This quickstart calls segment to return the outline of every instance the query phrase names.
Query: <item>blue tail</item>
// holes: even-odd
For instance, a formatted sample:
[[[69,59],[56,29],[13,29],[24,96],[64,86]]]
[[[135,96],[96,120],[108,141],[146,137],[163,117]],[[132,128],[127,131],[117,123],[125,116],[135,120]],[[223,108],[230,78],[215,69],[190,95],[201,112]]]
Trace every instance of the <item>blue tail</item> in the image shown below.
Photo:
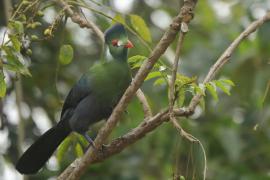
[[[58,125],[54,127],[53,127],[35,141],[24,153],[19,160],[16,165],[16,169],[22,174],[32,174],[37,173],[39,169],[41,169],[57,148],[62,141],[68,136],[71,131],[72,130],[67,130],[67,128],[63,128],[63,126]]]

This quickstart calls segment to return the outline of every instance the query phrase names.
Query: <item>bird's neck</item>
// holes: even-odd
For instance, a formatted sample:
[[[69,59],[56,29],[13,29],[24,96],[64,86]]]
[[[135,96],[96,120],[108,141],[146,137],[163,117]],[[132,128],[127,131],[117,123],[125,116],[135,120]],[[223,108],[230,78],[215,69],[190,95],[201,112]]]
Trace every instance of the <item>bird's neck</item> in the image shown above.
[[[106,46],[105,46],[102,59],[104,61],[112,61],[123,62],[127,62],[128,49],[124,49],[122,53],[118,55],[112,55],[110,52],[109,48]]]

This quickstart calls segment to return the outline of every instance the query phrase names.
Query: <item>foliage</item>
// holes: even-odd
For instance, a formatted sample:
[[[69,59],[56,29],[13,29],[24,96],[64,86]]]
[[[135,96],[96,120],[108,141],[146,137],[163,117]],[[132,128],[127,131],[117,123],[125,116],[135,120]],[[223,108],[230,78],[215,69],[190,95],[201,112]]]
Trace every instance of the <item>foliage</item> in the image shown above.
[[[143,19],[139,16],[134,14],[131,14],[130,17],[130,19],[132,26],[139,34],[145,41],[150,42],[152,41],[151,35],[149,30],[146,24]]]
[[[6,86],[4,78],[5,78],[3,72],[1,72],[0,75],[0,97],[4,97],[6,93]]]
[[[71,62],[73,58],[73,49],[71,45],[62,45],[60,49],[59,58],[60,63],[64,65],[66,65],[70,63],[71,63]]]
[[[250,6],[250,2],[231,4],[229,10],[231,15],[224,17],[217,12],[215,2],[205,1],[200,1],[195,11],[195,18],[189,28],[189,32],[185,40],[175,84],[176,107],[185,107],[193,96],[198,93],[203,95],[200,105],[196,110],[194,115],[180,121],[184,129],[201,140],[206,150],[208,162],[208,179],[269,179],[268,169],[270,159],[269,152],[269,104],[270,100],[269,91],[269,79],[270,75],[269,66],[269,24],[265,24],[255,35],[243,42],[217,79],[205,84],[201,83],[206,73],[210,67],[230,43],[243,29],[247,22],[251,21],[257,16],[252,7],[256,6],[264,10],[267,3],[261,0]],[[0,97],[4,97],[4,112],[7,117],[6,128],[9,134],[10,144],[4,154],[5,162],[15,162],[18,156],[16,149],[16,139],[17,130],[14,126],[14,120],[7,110],[10,102],[14,99],[14,83],[17,74],[22,74],[23,90],[23,99],[25,134],[25,141],[37,139],[35,136],[39,130],[33,121],[35,108],[42,108],[53,124],[58,120],[63,100],[74,83],[100,56],[102,48],[98,45],[96,36],[88,36],[89,30],[82,29],[77,25],[66,19],[64,11],[56,3],[37,0],[32,2],[23,0],[19,3],[8,23],[4,41],[0,40]],[[178,132],[168,122],[155,131],[121,153],[101,163],[90,167],[85,179],[149,179],[170,179],[177,171],[180,179],[200,179],[202,170],[203,158],[199,147],[180,138]],[[129,36],[136,46],[130,52],[129,62],[133,75],[147,58],[152,47],[156,45],[163,33],[163,28],[153,19],[161,18],[166,15],[170,18],[176,15],[179,10],[178,0],[169,2],[164,0],[151,4],[147,1],[134,1],[131,12],[124,13],[116,11],[113,1],[103,1],[99,3],[95,1],[70,0],[69,2],[72,9],[82,15],[79,7],[83,7],[83,12],[87,19],[92,19],[103,31],[112,24],[112,20],[123,23],[128,28]],[[168,85],[171,75],[171,60],[177,44],[173,43],[156,65],[146,79],[142,88],[150,103],[153,112],[157,112],[168,106]],[[40,173],[28,179],[47,179],[58,174],[77,157],[81,156],[86,149],[88,144],[83,137],[77,134],[71,134],[60,146],[56,155],[60,169],[54,171],[48,166]],[[140,103],[134,98],[120,124],[114,131],[111,138],[119,137],[138,125],[144,117]],[[92,127],[90,137],[94,137],[100,127]],[[162,12],[162,16],[155,17],[155,15]],[[1,21],[5,16],[0,16]]]

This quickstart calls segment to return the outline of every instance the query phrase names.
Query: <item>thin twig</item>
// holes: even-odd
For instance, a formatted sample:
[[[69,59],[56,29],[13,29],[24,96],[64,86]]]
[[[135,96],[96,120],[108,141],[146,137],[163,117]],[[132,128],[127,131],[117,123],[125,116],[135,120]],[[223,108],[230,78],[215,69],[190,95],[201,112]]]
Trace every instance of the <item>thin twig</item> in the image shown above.
[[[179,37],[177,45],[175,57],[173,65],[172,73],[169,85],[169,111],[173,116],[172,111],[174,106],[175,98],[175,83],[177,75],[178,67],[180,56],[180,52],[182,48],[184,37],[185,33],[181,31],[180,30]]]
[[[136,95],[142,105],[144,113],[145,119],[148,119],[153,116],[151,109],[145,95],[141,89],[137,89],[139,90],[136,92]]]
[[[268,13],[263,17],[259,19],[254,21],[237,37],[229,46],[223,53],[216,62],[210,69],[208,73],[203,82],[203,83],[207,83],[211,81],[225,64],[229,61],[232,54],[242,41],[248,36],[255,31],[266,22],[270,20],[270,12],[266,12]],[[202,96],[202,94],[196,94],[192,99],[188,107],[191,111],[195,109],[195,108],[199,103]]]
[[[87,20],[83,18],[77,13],[73,11],[67,3],[63,0],[57,0],[56,2],[60,4],[65,10],[66,12],[74,23],[78,24],[81,28],[83,28],[85,27],[90,29],[98,36],[102,43],[103,45],[104,41],[104,37],[103,33],[92,21],[88,20]]]
[[[15,83],[16,104],[17,108],[19,121],[18,120],[17,133],[17,150],[19,155],[23,154],[22,153],[22,146],[25,135],[24,122],[24,120],[22,115],[22,111],[21,104],[23,100],[23,96],[22,81],[21,74],[17,73],[18,79]],[[11,14],[12,10],[12,5],[10,1],[6,0],[4,2],[5,10],[6,22],[8,26],[9,19],[11,19],[15,17],[16,13],[18,13],[19,10],[23,3],[20,3],[20,4],[18,8],[13,14],[13,15]],[[23,179],[27,179],[27,177],[23,175]],[[5,38],[4,36],[3,38]],[[6,35],[6,32],[5,33]]]
[[[207,179],[206,178],[207,166],[207,158],[204,146],[203,145],[200,140],[195,137],[191,134],[187,133],[180,125],[177,120],[174,116],[171,116],[170,118],[175,128],[177,129],[181,136],[185,138],[191,142],[194,142],[199,143],[200,146],[202,150],[204,158],[204,165],[203,176],[203,180]]]
[[[206,176],[207,162],[206,154],[203,146],[201,142],[196,138],[192,135],[183,130],[183,129],[178,122],[175,116],[177,116],[176,115],[173,110],[176,96],[175,93],[175,83],[178,71],[178,66],[180,58],[180,55],[183,44],[184,38],[187,31],[188,33],[188,23],[190,22],[182,22],[182,26],[180,31],[177,45],[175,57],[172,70],[172,74],[169,85],[169,116],[172,123],[175,128],[177,129],[181,136],[187,139],[191,142],[198,142],[200,145],[202,149],[204,156],[204,168],[203,179],[205,180]]]
[[[17,131],[18,135],[17,150],[19,155],[23,154],[22,153],[22,144],[24,137],[24,124],[23,120],[21,107],[21,103],[23,99],[22,84],[21,75],[17,73],[18,79],[15,83],[16,104],[17,106],[19,119]],[[14,18],[19,9],[22,5],[20,4],[17,10],[12,14],[12,6],[10,1],[6,0],[4,2],[5,12],[6,22],[8,26],[9,18]]]
[[[68,3],[73,4],[79,6],[83,8],[85,8],[96,13],[105,17],[112,20],[113,21],[118,23],[122,23],[132,34],[136,36],[139,40],[149,51],[150,52],[152,52],[152,49],[144,39],[135,31],[128,25],[124,22],[120,22],[120,21],[114,18],[103,12],[90,7],[88,5],[79,3],[77,2],[72,1]]]
[[[124,149],[142,138],[150,132],[151,132],[161,125],[163,123],[169,120],[169,113],[168,109],[158,113],[154,116],[149,119],[145,119],[135,128],[130,131],[126,134],[113,140],[110,144],[103,147],[102,149],[102,153],[95,153],[91,156],[89,161],[92,163],[99,163],[112,156],[123,151]],[[71,174],[74,169],[79,163],[81,159],[76,159],[67,169],[57,178],[62,180],[67,178],[69,174]],[[187,116],[191,115],[191,112],[186,111],[186,109],[182,108],[184,109],[176,109],[178,110],[173,112],[179,116]]]
[[[175,128],[177,129],[181,136],[182,136],[187,139],[191,142],[196,142],[196,141],[192,136],[191,134],[190,134],[185,131],[184,130],[180,125],[177,120],[173,115],[172,117],[170,117],[171,120]]]
[[[12,15],[12,8],[11,1],[7,0],[4,0],[3,3],[4,7],[6,24],[8,24],[9,20],[9,19]],[[7,32],[8,31],[7,28],[6,28],[3,35],[1,46],[3,46]],[[18,10],[19,8],[20,7],[22,3],[19,5]],[[3,60],[1,59],[0,59],[1,62]]]

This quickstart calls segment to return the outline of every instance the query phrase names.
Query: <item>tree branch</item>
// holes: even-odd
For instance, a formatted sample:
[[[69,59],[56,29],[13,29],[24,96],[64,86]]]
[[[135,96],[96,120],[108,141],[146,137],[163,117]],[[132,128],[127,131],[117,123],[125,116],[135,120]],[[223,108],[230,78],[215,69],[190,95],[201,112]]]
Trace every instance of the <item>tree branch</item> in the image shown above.
[[[237,37],[229,46],[218,59],[214,65],[213,64],[209,71],[203,82],[203,83],[207,83],[211,81],[225,64],[229,61],[232,54],[242,41],[248,36],[255,31],[266,22],[270,20],[270,12],[266,12],[268,13],[263,17],[259,19],[254,21]],[[188,108],[190,111],[194,110],[200,101],[202,94],[198,94],[194,96],[191,101]]]
[[[90,157],[89,162],[93,164],[101,162],[106,159],[124,150],[125,148],[134,143],[142,138],[148,133],[152,131],[158,127],[169,119],[169,115],[168,110],[164,110],[164,111],[158,113],[150,119],[146,119],[140,123],[137,127],[133,129],[126,134],[113,140],[109,145],[107,145],[102,148],[102,153],[95,153]],[[66,178],[72,173],[74,169],[78,164],[80,160],[81,159],[77,159],[57,178],[62,180]],[[192,114],[184,109],[178,109],[175,113],[180,116],[188,116]]]
[[[82,18],[79,14],[74,12],[70,7],[64,0],[59,0],[61,1],[57,1],[67,13],[74,23],[78,24],[79,26],[83,28],[85,27],[93,30],[97,36],[98,36],[102,43],[104,43],[104,36],[103,32],[99,29],[99,27],[95,25],[96,24],[91,21],[86,19],[86,17]],[[152,113],[145,96],[141,90],[140,88],[137,92],[137,96],[143,107],[144,111],[146,117],[151,117],[152,115]]]
[[[22,153],[22,143],[24,139],[24,123],[23,119],[22,114],[21,104],[23,100],[23,95],[22,84],[21,75],[17,73],[18,80],[15,80],[15,85],[16,103],[18,111],[18,115],[19,119],[17,130],[18,137],[17,144],[17,150],[19,155],[23,154]],[[6,26],[8,26],[9,19],[11,18],[12,14],[12,5],[10,1],[6,0],[4,2],[4,6],[6,22]]]
[[[178,67],[180,56],[180,52],[182,48],[184,37],[185,32],[180,31],[179,36],[178,42],[177,44],[175,57],[172,69],[172,73],[171,78],[169,82],[169,110],[172,115],[173,115],[172,113],[175,101],[175,83],[177,75]]]
[[[91,21],[81,17],[78,13],[73,11],[69,5],[63,0],[56,0],[56,1],[66,12],[74,23],[78,24],[81,28],[85,28],[85,27],[92,30],[98,37],[101,41],[103,45],[104,42],[104,36],[102,31]]]
[[[17,150],[19,155],[23,154],[22,153],[22,147],[23,141],[25,137],[25,129],[24,120],[22,115],[22,111],[21,104],[23,100],[23,96],[22,81],[21,74],[17,73],[16,73],[18,78],[15,82],[15,89],[16,99],[16,103],[18,114],[19,122],[18,120],[17,133]],[[6,22],[6,26],[8,26],[8,23],[10,19],[12,16],[12,5],[11,1],[5,0],[4,2],[4,6]],[[27,179],[25,175],[23,175],[23,179]],[[0,118],[4,118],[4,115],[3,117]],[[2,69],[1,69],[2,71],[4,70]],[[14,14],[15,16],[15,13]]]
[[[102,161],[107,158],[117,153],[121,152],[124,148],[138,140],[143,137],[149,132],[153,131],[157,127],[169,119],[169,114],[168,110],[166,110],[160,113],[159,113],[146,122],[144,121],[137,127],[125,135],[112,141],[112,143],[105,147],[103,155],[97,154],[93,154],[92,158],[88,159],[90,163],[96,163]],[[188,116],[193,114],[195,108],[200,100],[201,96],[202,95],[198,94],[192,100],[187,108],[180,108],[174,110],[174,114],[178,116]],[[247,28],[244,32],[239,35],[240,36],[231,44],[235,44],[236,41],[239,44],[244,38],[242,34],[246,34],[245,32],[248,32],[248,35],[255,31],[259,27],[265,22],[270,20],[270,12],[264,17],[254,22],[249,26]],[[63,179],[67,177],[71,173],[72,173],[75,166],[69,166],[58,179]],[[217,71],[213,71],[213,68],[210,68],[207,78],[210,74],[213,79],[217,73],[220,69],[220,67]],[[228,60],[223,64],[218,60],[213,67],[220,63],[223,66]],[[237,46],[229,51],[231,55]],[[217,72],[212,76],[211,74],[214,72]],[[239,37],[242,37],[241,39],[239,42]],[[204,82],[208,82],[205,79]],[[229,49],[229,47],[225,52]],[[231,47],[232,45],[228,46]],[[219,67],[221,66],[216,66]]]
[[[141,123],[135,128],[129,132],[125,135],[114,140],[109,145],[104,148],[103,153],[102,155],[93,156],[91,160],[91,163],[96,163],[100,162],[109,157],[117,153],[119,153],[125,148],[143,137],[148,133],[152,131],[159,126],[164,122],[166,122],[169,118],[169,110],[165,110],[157,114],[153,117],[147,121],[144,121]],[[241,37],[248,32],[247,37],[249,35],[261,26],[265,22],[270,20],[270,13],[269,13],[264,17],[256,21],[254,21],[251,25],[247,27],[247,29],[238,36],[229,47],[234,46],[234,49],[232,49],[228,48],[223,54],[229,49],[230,49],[230,53],[228,54],[232,54],[234,50],[238,47],[234,45],[238,42],[238,46],[239,44],[245,37]],[[176,116],[183,117],[187,116],[192,115],[196,106],[193,105],[194,101],[199,101],[199,99],[194,96],[194,100],[190,102],[189,108],[184,108],[174,109],[174,113]],[[190,137],[190,135],[188,135],[191,139],[189,140],[197,141],[195,137]],[[212,72],[213,68],[210,68],[208,75],[211,75],[213,71]],[[214,78],[217,73],[220,69],[218,69],[214,75],[211,77]],[[222,66],[227,62],[229,61],[227,60]],[[220,59],[224,55],[221,55]],[[241,39],[239,42],[239,38]],[[219,62],[217,61],[215,64]],[[181,132],[181,128],[180,126],[180,130]],[[184,132],[182,131],[182,133],[186,133]]]
[[[149,57],[143,64],[139,70],[137,74],[126,91],[118,104],[114,109],[113,112],[109,118],[106,123],[101,129],[98,134],[95,140],[95,146],[99,149],[105,141],[117,123],[121,115],[133,96],[142,84],[144,80],[153,67],[160,57],[166,50],[168,46],[172,43],[176,36],[180,28],[181,23],[183,19],[187,21],[193,18],[193,10],[195,7],[197,0],[185,0],[180,12],[177,17],[175,17],[169,29],[165,33]],[[88,150],[78,163],[71,173],[64,176],[61,175],[61,179],[79,179],[86,170],[91,163],[91,158],[96,154],[94,149],[91,146]]]
[[[60,179],[78,179],[84,172],[88,166],[92,163],[98,163],[111,156],[122,151],[125,148],[143,137],[149,132],[153,131],[157,127],[169,119],[169,111],[165,110],[157,114],[153,117],[140,123],[138,126],[123,136],[118,138],[114,140],[107,146],[103,148],[103,153],[95,152],[92,148],[88,150],[86,154],[82,158],[75,161],[57,178]],[[154,64],[157,60],[164,52],[168,46],[172,41],[176,35],[183,17],[181,13],[174,20],[169,29],[164,35],[157,46],[152,53],[147,61],[143,64],[135,78],[111,116],[105,126],[101,129],[99,134],[95,141],[99,148],[112,130],[117,121],[118,118],[123,111],[127,104],[140,86],[146,76],[152,68]],[[208,74],[203,82],[205,83],[211,81],[215,77],[217,73],[228,60],[233,52],[244,38],[253,32],[258,28],[265,22],[270,20],[270,12],[266,16],[254,22],[242,33],[233,42],[224,52],[215,64],[211,68],[208,73]],[[195,108],[198,104],[202,95],[198,94],[194,96],[189,105],[188,108],[184,108],[174,109],[174,114],[178,116],[188,116],[193,114]],[[196,1],[193,1],[194,5],[192,7],[194,8]]]
[[[140,102],[143,108],[145,118],[148,119],[153,116],[151,109],[146,98],[146,97],[141,89],[138,89],[136,93],[136,95]]]

